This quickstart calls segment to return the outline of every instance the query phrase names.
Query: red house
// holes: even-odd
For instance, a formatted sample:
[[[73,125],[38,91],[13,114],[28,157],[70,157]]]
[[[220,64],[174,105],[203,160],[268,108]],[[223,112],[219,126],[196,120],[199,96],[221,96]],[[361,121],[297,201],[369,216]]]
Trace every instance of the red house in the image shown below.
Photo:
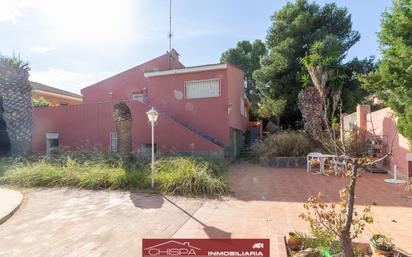
[[[97,148],[102,150],[109,149],[116,152],[117,146],[117,139],[112,114],[113,103],[124,101],[132,111],[132,132],[133,150],[141,153],[150,150],[151,136],[150,124],[147,119],[146,112],[153,106],[160,114],[155,127],[155,137],[156,151],[161,154],[182,154],[228,156],[237,156],[243,143],[243,135],[247,128],[249,103],[244,92],[244,75],[243,71],[232,65],[226,63],[188,67],[179,62],[179,54],[174,50],[168,53],[92,85],[82,89],[83,103],[79,105],[33,108],[33,152],[46,152],[56,146],[63,146],[71,148]]]

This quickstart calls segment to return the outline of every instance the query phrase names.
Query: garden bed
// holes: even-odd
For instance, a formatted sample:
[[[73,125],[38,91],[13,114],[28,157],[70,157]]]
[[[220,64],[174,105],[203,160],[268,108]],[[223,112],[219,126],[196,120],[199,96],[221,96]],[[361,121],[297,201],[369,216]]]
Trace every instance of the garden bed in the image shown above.
[[[313,148],[309,139],[304,133],[297,131],[284,131],[271,135],[270,135],[255,144],[252,149],[260,164],[266,166],[280,168],[301,168],[306,166],[307,161],[306,156]]]
[[[3,170],[0,174],[0,184],[5,184],[26,187],[72,187],[96,190],[110,189],[115,190],[126,190],[153,191],[167,194],[184,195],[219,196],[227,193],[229,189],[224,177],[227,167],[224,160],[213,158],[187,157],[170,157],[158,159],[155,165],[156,169],[155,176],[156,186],[155,190],[151,190],[151,173],[150,164],[146,159],[135,157],[126,161],[119,157],[103,153],[76,153],[72,152],[47,156],[32,156],[28,158],[9,159],[7,167],[3,165]]]
[[[328,247],[321,246],[322,243],[326,243],[319,239],[306,237],[304,240],[309,246],[304,246],[304,242],[302,246],[298,247],[294,244],[298,243],[294,240],[292,240],[293,245],[288,245],[288,236],[283,237],[286,253],[288,257],[339,257],[343,256],[341,252],[337,251],[339,244],[340,243],[332,244]],[[362,257],[375,256],[372,252],[370,244],[368,243],[353,242],[353,246],[356,257]],[[391,256],[400,257],[412,257],[400,249],[394,248]],[[378,256],[384,256],[383,254]]]

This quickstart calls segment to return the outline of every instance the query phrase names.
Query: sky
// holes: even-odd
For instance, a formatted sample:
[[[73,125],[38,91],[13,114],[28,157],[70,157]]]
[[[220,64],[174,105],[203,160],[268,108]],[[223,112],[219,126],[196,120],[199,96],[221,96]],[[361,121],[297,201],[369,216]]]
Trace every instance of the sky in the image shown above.
[[[165,53],[169,46],[168,36],[169,30],[169,0],[0,0],[0,54],[6,55],[19,54],[21,59],[28,62],[31,68],[31,80],[80,94],[80,89],[123,71]],[[265,39],[267,30],[271,24],[270,16],[285,4],[287,0],[173,0],[172,17],[172,45],[180,54],[181,62],[186,66],[217,63],[222,52],[234,46],[238,41],[245,40]],[[362,58],[373,56],[380,58],[376,34],[379,30],[382,11],[391,6],[391,0],[315,0],[322,5],[329,2],[336,2],[338,6],[346,6],[352,15],[353,29],[360,32],[361,40],[348,52],[348,58],[357,57]]]

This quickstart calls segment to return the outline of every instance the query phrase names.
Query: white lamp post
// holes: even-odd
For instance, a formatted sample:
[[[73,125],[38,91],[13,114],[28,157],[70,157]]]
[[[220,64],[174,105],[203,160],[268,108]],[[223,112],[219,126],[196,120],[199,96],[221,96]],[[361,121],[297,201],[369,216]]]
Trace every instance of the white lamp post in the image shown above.
[[[159,114],[153,107],[147,112],[146,112],[148,119],[151,124],[151,132],[152,140],[151,149],[152,153],[151,160],[151,185],[153,189],[154,187],[154,163],[155,159],[154,154],[154,124],[157,120]]]

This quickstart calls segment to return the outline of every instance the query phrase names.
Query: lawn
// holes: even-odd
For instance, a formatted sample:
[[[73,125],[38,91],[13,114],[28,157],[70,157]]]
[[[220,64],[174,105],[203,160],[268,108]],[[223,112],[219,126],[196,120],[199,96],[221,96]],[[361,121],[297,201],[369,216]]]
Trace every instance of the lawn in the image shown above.
[[[0,184],[6,184],[24,187],[72,187],[96,190],[108,189],[115,190],[151,191],[151,179],[150,164],[145,158],[135,157],[127,161],[117,156],[95,152],[68,152],[49,156],[33,156],[29,158],[15,158],[7,166],[4,161],[0,163]],[[167,157],[157,160],[155,165],[156,169],[155,175],[156,187],[154,191],[167,194],[180,195],[220,196],[230,191],[223,176],[228,168],[224,160],[209,158],[181,157]]]

